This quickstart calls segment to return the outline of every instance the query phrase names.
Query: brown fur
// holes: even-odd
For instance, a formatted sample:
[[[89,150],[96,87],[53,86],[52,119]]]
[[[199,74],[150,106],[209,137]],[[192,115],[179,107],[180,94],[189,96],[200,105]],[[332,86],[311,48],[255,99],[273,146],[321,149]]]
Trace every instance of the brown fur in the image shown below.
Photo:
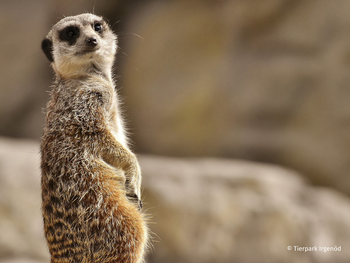
[[[49,50],[43,50],[53,55],[52,65],[56,74],[50,100],[47,106],[45,127],[41,145],[42,191],[42,207],[44,222],[44,229],[51,256],[51,263],[82,262],[107,263],[142,263],[147,240],[147,228],[143,214],[139,206],[141,175],[136,157],[128,148],[125,140],[115,87],[111,77],[111,56],[115,56],[115,50],[109,51],[108,43],[115,43],[116,38],[104,22],[104,34],[97,34],[89,29],[94,20],[102,19],[89,13],[77,16],[65,18],[55,25],[45,40],[53,45]],[[80,59],[69,60],[69,52],[74,52],[74,47],[61,48],[67,43],[61,43],[57,36],[57,32],[68,23],[81,27],[81,39],[95,33],[103,45],[98,52],[110,55],[104,64],[103,56],[96,52]],[[83,49],[82,45],[76,49]]]

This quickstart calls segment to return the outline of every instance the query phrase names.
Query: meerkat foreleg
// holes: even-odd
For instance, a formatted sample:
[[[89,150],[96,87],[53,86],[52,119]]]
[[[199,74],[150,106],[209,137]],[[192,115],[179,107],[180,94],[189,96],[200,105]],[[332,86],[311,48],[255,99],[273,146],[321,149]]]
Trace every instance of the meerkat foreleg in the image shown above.
[[[104,161],[116,168],[124,170],[125,175],[125,188],[128,199],[138,204],[139,208],[142,208],[142,203],[140,199],[141,193],[141,170],[136,157],[131,151],[127,149],[120,143],[114,139],[111,134],[108,139],[108,143],[109,147],[103,152],[102,157]]]

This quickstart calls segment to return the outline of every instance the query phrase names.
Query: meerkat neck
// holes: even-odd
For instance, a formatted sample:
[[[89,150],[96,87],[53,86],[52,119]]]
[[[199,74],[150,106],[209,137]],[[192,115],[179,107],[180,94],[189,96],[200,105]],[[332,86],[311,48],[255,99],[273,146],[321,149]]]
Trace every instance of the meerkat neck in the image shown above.
[[[52,63],[52,66],[56,75],[56,78],[69,79],[79,79],[83,77],[92,76],[100,77],[112,83],[113,83],[112,74],[112,68],[113,62],[107,64],[105,63],[102,64],[98,63],[92,63],[94,62],[81,64],[64,63],[64,62],[56,66],[56,63]]]
[[[98,70],[94,68],[92,68],[89,72],[85,71],[77,71],[71,74],[66,74],[68,73],[63,74],[60,72],[55,71],[55,79],[58,80],[74,80],[89,79],[93,79],[101,81],[106,82],[110,85],[112,84],[114,87],[114,83],[111,72],[107,72],[105,73]]]
[[[111,64],[104,65],[92,63],[93,70],[96,74],[101,75],[103,75],[105,78],[111,82],[113,82],[112,75],[112,70],[113,62],[109,63]]]

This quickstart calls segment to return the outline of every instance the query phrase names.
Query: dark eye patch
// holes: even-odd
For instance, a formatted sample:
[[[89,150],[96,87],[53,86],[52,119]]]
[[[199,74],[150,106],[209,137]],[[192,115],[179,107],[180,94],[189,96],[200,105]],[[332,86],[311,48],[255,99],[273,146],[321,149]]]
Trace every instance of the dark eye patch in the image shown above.
[[[69,45],[71,45],[75,44],[76,40],[79,38],[80,32],[79,28],[75,26],[69,26],[63,29],[59,32],[59,38],[61,41],[65,41],[68,42]]]

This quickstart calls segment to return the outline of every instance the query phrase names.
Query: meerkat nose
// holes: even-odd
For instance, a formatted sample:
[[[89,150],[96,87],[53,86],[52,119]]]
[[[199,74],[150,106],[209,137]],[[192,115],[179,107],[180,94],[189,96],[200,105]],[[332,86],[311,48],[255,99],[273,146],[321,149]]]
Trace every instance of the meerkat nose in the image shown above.
[[[88,46],[92,46],[93,47],[97,46],[98,42],[97,38],[95,37],[87,37],[85,41]]]

